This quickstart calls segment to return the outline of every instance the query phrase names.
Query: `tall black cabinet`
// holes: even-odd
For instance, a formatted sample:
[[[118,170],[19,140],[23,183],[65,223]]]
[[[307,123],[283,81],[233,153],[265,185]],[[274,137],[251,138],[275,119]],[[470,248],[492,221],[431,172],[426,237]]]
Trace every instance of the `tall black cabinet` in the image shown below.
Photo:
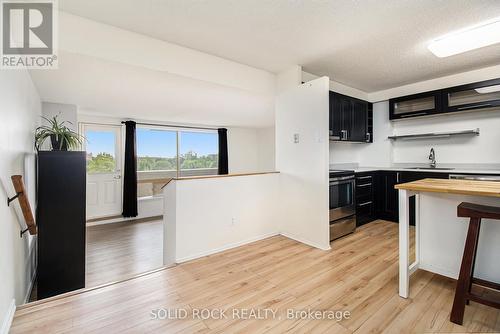
[[[86,160],[85,152],[50,151],[38,153],[38,203],[37,208],[38,248],[37,291],[39,299],[45,298],[77,289],[83,288],[85,284],[85,263],[86,231],[85,227],[86,207]]]

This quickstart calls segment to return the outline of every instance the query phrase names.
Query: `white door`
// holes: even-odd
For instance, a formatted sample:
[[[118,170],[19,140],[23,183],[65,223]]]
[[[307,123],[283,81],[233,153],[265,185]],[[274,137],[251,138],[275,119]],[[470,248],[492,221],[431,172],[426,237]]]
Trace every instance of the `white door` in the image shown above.
[[[122,143],[121,126],[108,125],[82,124],[81,131],[85,138],[85,149],[87,153],[87,219],[91,219],[115,216],[121,214],[122,210],[122,175],[121,168],[122,164],[121,159]]]

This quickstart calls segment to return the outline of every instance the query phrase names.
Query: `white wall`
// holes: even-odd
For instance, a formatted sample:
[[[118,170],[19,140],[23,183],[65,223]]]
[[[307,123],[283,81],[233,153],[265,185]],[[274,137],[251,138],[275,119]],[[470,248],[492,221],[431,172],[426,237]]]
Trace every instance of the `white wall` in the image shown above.
[[[279,233],[279,219],[284,219],[279,214],[279,207],[276,202],[279,195],[279,174],[262,174],[256,175],[205,179],[173,181],[167,185],[164,190],[165,203],[164,228],[164,261],[165,265],[186,261],[271,236]]]
[[[73,131],[78,132],[77,106],[75,105],[57,103],[43,102],[42,105],[42,115],[47,118],[51,119],[55,116],[57,116],[59,121],[66,121],[65,127],[66,126]],[[45,120],[41,122],[45,124],[47,123]]]
[[[315,247],[329,250],[328,183],[329,147],[328,136],[329,78],[323,77],[294,88],[278,96],[276,102],[276,168],[281,172],[280,195],[280,200],[274,203],[282,206],[281,210],[283,223],[282,234]],[[299,134],[299,142],[294,144],[294,134]]]
[[[428,118],[417,119],[394,122],[393,126],[395,134],[411,134],[418,133],[468,130],[479,128],[481,132],[479,136],[470,136],[430,139],[411,141],[396,141],[393,145],[393,163],[412,163],[416,162],[427,163],[429,151],[432,146],[436,150],[436,162],[455,164],[463,163],[480,164],[500,164],[500,151],[499,147],[500,139],[500,111],[491,111],[472,112]]]
[[[26,154],[33,154],[34,140],[34,130],[40,122],[41,104],[38,94],[27,71],[13,70],[9,71],[1,71],[0,80],[0,107],[2,118],[0,125],[0,250],[1,257],[0,266],[0,325],[4,327],[14,304],[21,304],[25,302],[34,270],[34,255],[31,251],[34,245],[33,238],[25,234],[23,238],[19,238],[20,222],[24,225],[22,214],[16,201],[9,208],[6,203],[8,197],[12,197],[14,192],[10,178],[11,175],[18,174],[24,175],[24,162]],[[27,186],[33,190],[35,186],[33,178]],[[0,331],[6,329],[1,326]],[[35,200],[30,198],[31,203]]]
[[[259,163],[258,170],[261,171],[275,171],[275,130],[274,126],[269,128],[263,128],[257,130],[258,147],[258,159]]]

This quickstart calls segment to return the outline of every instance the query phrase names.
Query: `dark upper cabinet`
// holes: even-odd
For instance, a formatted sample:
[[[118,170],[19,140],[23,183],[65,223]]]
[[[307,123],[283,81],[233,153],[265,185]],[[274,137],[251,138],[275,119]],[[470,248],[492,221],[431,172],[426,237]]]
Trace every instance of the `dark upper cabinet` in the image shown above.
[[[389,118],[392,120],[429,115],[440,113],[441,107],[441,91],[433,91],[424,93],[395,98],[389,100]]]
[[[500,79],[495,79],[476,83],[463,85],[446,89],[442,91],[444,105],[443,105],[444,112],[456,112],[497,107],[500,107]]]
[[[493,79],[439,90],[412,95],[395,98],[389,100],[389,118],[393,120],[416,117],[448,113],[478,110],[482,110],[490,108],[500,108],[500,79]]]
[[[333,92],[330,92],[330,140],[335,141],[364,142],[373,142],[373,123],[372,104],[365,101],[354,98]]]

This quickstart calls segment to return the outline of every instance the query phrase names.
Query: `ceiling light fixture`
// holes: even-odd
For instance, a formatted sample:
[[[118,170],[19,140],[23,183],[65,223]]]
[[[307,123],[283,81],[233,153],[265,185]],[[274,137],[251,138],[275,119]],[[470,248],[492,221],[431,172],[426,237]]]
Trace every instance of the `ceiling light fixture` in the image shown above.
[[[475,89],[476,92],[482,94],[497,92],[500,92],[500,85],[493,85],[495,86],[491,86],[479,88]]]
[[[495,21],[480,25],[456,32],[433,41],[428,45],[428,49],[435,55],[438,57],[446,57],[458,54],[498,43],[500,43],[500,19],[497,18]]]

